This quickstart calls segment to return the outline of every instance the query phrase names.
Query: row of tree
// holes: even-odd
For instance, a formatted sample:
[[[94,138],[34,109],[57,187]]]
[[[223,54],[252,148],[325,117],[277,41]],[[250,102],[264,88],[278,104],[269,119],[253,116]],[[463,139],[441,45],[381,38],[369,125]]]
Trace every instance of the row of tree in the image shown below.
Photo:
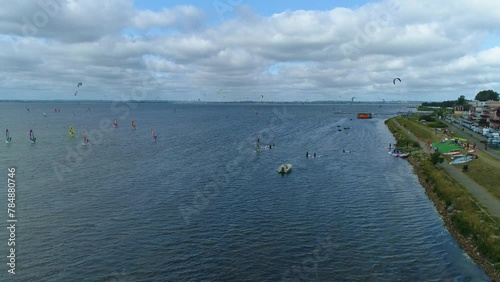
[[[462,95],[456,100],[449,100],[441,102],[426,102],[422,103],[422,106],[433,107],[446,107],[463,106],[465,111],[469,110],[470,106],[464,95]],[[497,101],[499,100],[499,93],[496,92],[492,90],[485,90],[478,92],[475,97],[474,100],[481,101],[486,101],[490,100]]]

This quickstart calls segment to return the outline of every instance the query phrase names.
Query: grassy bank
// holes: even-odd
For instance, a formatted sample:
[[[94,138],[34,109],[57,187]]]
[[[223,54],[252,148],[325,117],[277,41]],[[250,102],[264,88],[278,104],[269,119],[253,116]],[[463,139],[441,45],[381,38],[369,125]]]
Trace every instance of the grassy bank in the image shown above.
[[[438,166],[432,164],[429,154],[421,150],[413,154],[408,159],[413,166],[416,173],[429,198],[433,201],[437,209],[442,216],[447,228],[461,246],[477,263],[481,265],[492,279],[500,282],[500,220],[487,214],[469,194],[466,189],[459,184]],[[408,119],[396,118],[404,127],[399,127],[394,118],[386,121],[387,126],[397,139],[412,141],[411,137],[406,134],[408,130],[415,134],[419,134],[421,139],[433,139],[433,133]]]

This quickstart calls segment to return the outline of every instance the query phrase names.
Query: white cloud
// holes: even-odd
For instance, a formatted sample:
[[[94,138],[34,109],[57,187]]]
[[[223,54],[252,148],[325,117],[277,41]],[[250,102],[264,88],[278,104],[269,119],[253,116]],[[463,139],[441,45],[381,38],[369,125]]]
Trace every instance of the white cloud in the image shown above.
[[[393,2],[387,1],[367,4],[356,9],[338,8],[324,11],[288,10],[268,17],[260,16],[249,7],[242,7],[234,18],[216,25],[208,23],[207,12],[191,5],[165,8],[158,11],[136,9],[133,1],[105,0],[96,1],[44,0],[40,3],[28,0],[3,2],[10,10],[0,9],[0,35],[1,85],[8,98],[66,98],[71,95],[75,81],[85,81],[85,86],[93,89],[86,97],[99,100],[105,92],[108,98],[120,94],[141,83],[143,77],[154,73],[161,83],[155,84],[148,97],[161,97],[167,99],[217,99],[217,89],[225,88],[226,99],[243,100],[263,94],[270,100],[339,99],[354,94],[360,100],[398,99],[405,100],[439,100],[454,99],[463,93],[470,97],[485,87],[500,89],[500,46],[481,50],[484,40],[488,39],[490,44],[500,25],[500,13],[494,0],[460,0],[444,4],[431,0]],[[403,83],[392,85],[393,77],[401,77]]]
[[[138,11],[134,18],[132,20],[133,27],[143,30],[151,28],[176,27],[189,28],[201,26],[201,21],[203,18],[203,12],[195,7],[193,6],[178,6],[171,9],[164,9],[159,12],[148,10]]]

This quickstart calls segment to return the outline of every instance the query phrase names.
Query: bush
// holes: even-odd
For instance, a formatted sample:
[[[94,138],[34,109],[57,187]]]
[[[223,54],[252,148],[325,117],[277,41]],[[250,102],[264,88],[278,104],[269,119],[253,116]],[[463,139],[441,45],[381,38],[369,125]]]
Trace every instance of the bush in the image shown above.
[[[435,120],[435,116],[431,115],[422,115],[421,117],[420,115],[420,120],[424,120],[428,122],[436,121]]]
[[[426,125],[432,128],[444,128],[448,127],[448,126],[440,121],[435,121],[433,122],[426,123],[428,124]]]
[[[442,163],[444,160],[443,156],[442,158],[440,154],[441,153],[432,153],[431,156],[431,161],[433,165],[435,165],[439,163]]]

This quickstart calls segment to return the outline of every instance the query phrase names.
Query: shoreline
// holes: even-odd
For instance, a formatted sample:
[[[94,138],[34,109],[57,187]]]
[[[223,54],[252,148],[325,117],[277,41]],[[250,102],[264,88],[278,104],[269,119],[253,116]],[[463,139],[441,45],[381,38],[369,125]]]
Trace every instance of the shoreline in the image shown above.
[[[500,281],[500,272],[496,270],[494,265],[489,261],[487,257],[478,250],[478,246],[469,235],[469,237],[464,236],[453,222],[452,217],[459,212],[454,210],[450,212],[447,209],[447,203],[437,194],[439,187],[431,175],[425,171],[420,159],[410,156],[408,160],[418,178],[420,183],[424,189],[427,196],[433,203],[434,206],[440,215],[444,225],[448,231],[456,241],[464,252],[485,272],[492,281]],[[412,133],[405,128],[404,130],[395,118],[385,120],[386,125],[394,138],[398,139],[401,133],[405,135],[408,138],[414,140],[415,138]],[[447,175],[453,182],[461,186],[463,186],[460,181],[454,178],[443,170],[443,167],[436,166],[440,173]],[[392,120],[396,126],[400,127],[401,131],[392,128],[387,124]],[[431,155],[422,148],[422,154],[425,156]],[[467,191],[467,195],[471,196]]]
[[[452,213],[449,213],[446,209],[446,205],[437,195],[434,191],[434,188],[431,183],[425,181],[426,175],[424,171],[418,169],[415,165],[415,160],[408,158],[409,161],[418,177],[420,184],[424,187],[425,193],[432,202],[433,202],[434,206],[440,215],[445,226],[448,231],[457,242],[461,248],[476,264],[480,266],[493,281],[500,281],[500,274],[483,254],[480,253],[476,244],[469,238],[464,237],[454,225],[451,219]]]

